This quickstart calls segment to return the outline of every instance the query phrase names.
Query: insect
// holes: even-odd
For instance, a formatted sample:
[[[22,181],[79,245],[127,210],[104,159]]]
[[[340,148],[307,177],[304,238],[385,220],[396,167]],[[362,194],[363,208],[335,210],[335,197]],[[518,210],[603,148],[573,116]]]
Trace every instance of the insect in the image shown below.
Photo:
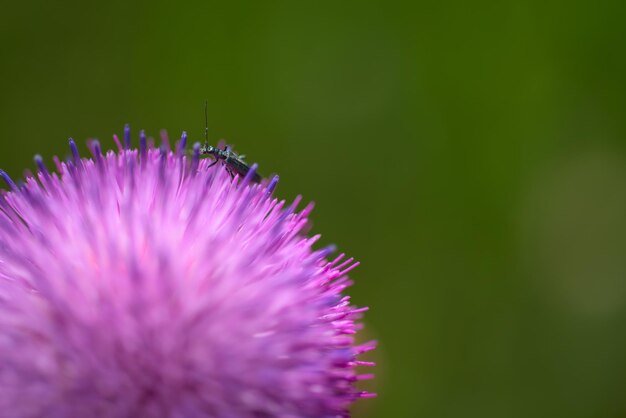
[[[205,143],[200,149],[200,154],[205,155],[210,155],[215,161],[208,165],[208,168],[213,166],[219,162],[222,161],[228,173],[233,177],[236,173],[241,177],[245,177],[249,172],[251,168],[244,160],[245,156],[243,155],[239,155],[232,151],[230,147],[226,146],[222,149],[208,145],[208,102],[205,102]],[[251,178],[251,181],[257,183],[261,182],[262,178],[257,172],[254,172]]]
[[[237,174],[242,177],[246,176],[250,170],[250,168],[244,160],[245,156],[236,154],[226,145],[223,150],[219,148],[211,146],[205,143],[200,149],[200,154],[210,155],[216,160],[207,166],[207,168],[214,166],[221,160],[224,164],[226,169],[233,178],[235,174]],[[250,181],[257,183],[261,181],[262,177],[255,171]]]

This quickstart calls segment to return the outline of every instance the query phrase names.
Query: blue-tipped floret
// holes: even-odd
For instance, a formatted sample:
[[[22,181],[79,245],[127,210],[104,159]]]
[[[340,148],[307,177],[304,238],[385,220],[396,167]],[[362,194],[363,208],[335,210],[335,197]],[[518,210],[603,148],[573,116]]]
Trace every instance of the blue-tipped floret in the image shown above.
[[[131,138],[130,125],[128,124],[126,124],[124,128],[124,145],[125,149],[130,149],[131,145]]]
[[[78,165],[81,160],[81,159],[77,146],[75,142],[72,138],[69,138],[69,144],[72,155],[73,161],[75,165]]]
[[[195,174],[197,170],[199,165],[200,153],[201,146],[199,142],[195,142],[193,146],[193,153],[191,165],[191,174]]]
[[[270,194],[274,191],[279,181],[279,176],[277,175],[275,175],[271,180],[267,187],[267,193]]]
[[[187,141],[187,132],[183,130],[179,144],[178,151],[181,154],[183,154],[185,150]]]
[[[16,191],[18,190],[18,187],[8,174],[4,170],[0,169],[0,178],[2,178],[9,187],[11,190]]]
[[[317,254],[319,258],[325,258],[334,253],[337,249],[336,245],[332,244],[329,245],[317,251]]]
[[[254,163],[249,169],[249,170],[246,174],[243,180],[243,184],[249,184],[254,178],[256,174],[256,172],[258,168],[258,164]]]
[[[145,159],[147,155],[147,142],[146,135],[144,130],[141,130],[140,133],[140,151],[139,149],[140,154],[141,166],[145,165]]]
[[[100,163],[102,158],[101,148],[100,144],[98,140],[93,140],[91,143],[91,150],[93,155],[97,165]]]
[[[34,160],[40,173],[42,173],[46,178],[49,177],[49,172],[45,164],[41,155],[38,154],[34,156]]]

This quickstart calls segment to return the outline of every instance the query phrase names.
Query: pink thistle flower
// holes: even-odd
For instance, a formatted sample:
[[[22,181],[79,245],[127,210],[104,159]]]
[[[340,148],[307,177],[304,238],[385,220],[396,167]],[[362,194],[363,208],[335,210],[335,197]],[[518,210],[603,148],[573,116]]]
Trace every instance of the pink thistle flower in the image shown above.
[[[98,142],[89,144],[94,158],[81,158],[74,142],[70,140],[72,158],[64,163],[55,158],[58,174],[47,171],[41,158],[36,156],[38,171],[19,187],[4,172],[0,172],[11,190],[0,195],[0,417],[196,417],[237,418],[288,417],[348,417],[347,408],[354,400],[372,395],[355,389],[354,381],[372,377],[355,373],[355,366],[373,364],[357,360],[358,355],[375,347],[373,342],[358,346],[353,340],[363,308],[354,308],[342,291],[352,283],[345,274],[358,264],[340,257],[327,261],[332,249],[311,249],[318,237],[303,236],[312,204],[297,212],[299,197],[289,207],[271,196],[279,178],[253,185],[254,164],[246,179],[231,178],[221,164],[208,169],[209,159],[199,159],[199,143],[190,158],[185,153],[186,134],[171,152],[165,138],[160,149],[148,144],[142,131],[139,149],[131,149],[128,127],[123,147],[115,136],[120,151],[102,154]]]

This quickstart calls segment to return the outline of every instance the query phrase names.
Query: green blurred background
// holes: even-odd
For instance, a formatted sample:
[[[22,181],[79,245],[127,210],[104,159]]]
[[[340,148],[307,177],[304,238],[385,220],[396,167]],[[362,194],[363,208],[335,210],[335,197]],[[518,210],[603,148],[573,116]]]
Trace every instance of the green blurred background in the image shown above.
[[[131,122],[135,142],[140,127],[156,138],[163,127],[175,138],[185,128],[195,140],[202,138],[204,99],[208,98],[211,139],[225,138],[265,172],[281,174],[278,196],[291,200],[297,193],[317,203],[313,230],[363,262],[352,275],[357,284],[350,291],[358,304],[372,307],[366,318],[368,337],[379,339],[377,378],[369,387],[380,393],[377,399],[360,401],[354,417],[626,417],[626,16],[620,2],[589,1],[399,2],[322,1],[208,2],[81,2],[43,1],[3,2],[0,17],[0,166],[19,178],[34,154],[66,156],[69,135],[84,144],[88,137],[99,137],[107,149],[114,146],[110,135]]]

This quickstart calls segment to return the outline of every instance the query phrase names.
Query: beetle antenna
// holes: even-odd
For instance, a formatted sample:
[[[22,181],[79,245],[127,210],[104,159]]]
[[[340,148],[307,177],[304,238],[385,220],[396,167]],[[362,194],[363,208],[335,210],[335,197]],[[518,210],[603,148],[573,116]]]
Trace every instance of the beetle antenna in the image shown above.
[[[208,147],[208,100],[205,100],[205,148]]]

